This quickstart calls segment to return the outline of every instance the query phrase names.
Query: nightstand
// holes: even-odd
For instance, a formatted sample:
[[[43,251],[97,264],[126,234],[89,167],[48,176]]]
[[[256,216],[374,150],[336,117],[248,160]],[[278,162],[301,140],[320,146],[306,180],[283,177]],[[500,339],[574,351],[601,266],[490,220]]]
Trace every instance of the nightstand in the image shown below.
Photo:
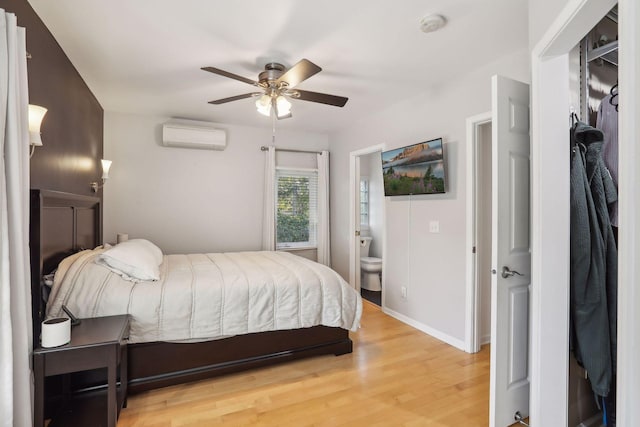
[[[51,348],[36,348],[33,353],[34,359],[35,392],[34,397],[34,426],[39,427],[44,425],[44,383],[45,377],[55,375],[101,368],[107,368],[107,376],[108,380],[107,395],[106,426],[115,427],[120,410],[126,400],[127,384],[127,343],[129,327],[129,320],[128,315],[113,316],[81,319],[81,323],[73,327],[71,333],[71,342],[63,346]],[[117,370],[119,364],[120,370],[120,393],[117,392]],[[91,414],[95,420],[97,414]]]

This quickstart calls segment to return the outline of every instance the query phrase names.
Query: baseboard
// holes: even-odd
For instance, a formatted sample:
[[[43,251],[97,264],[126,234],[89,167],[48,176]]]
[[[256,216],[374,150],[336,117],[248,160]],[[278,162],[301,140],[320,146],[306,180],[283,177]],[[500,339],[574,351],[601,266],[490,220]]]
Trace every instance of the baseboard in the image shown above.
[[[490,344],[491,342],[491,335],[489,334],[484,336],[483,335],[480,339],[480,343],[482,347],[482,345]]]
[[[465,347],[464,341],[460,340],[442,332],[432,328],[406,316],[385,307],[381,308],[384,313],[429,335],[452,346],[464,351]]]

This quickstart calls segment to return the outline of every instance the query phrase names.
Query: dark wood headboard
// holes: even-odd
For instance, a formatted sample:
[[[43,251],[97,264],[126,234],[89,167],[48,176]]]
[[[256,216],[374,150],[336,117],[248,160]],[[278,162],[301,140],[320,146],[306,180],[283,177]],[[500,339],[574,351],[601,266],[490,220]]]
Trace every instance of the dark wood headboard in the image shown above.
[[[102,243],[101,228],[101,204],[99,198],[55,191],[32,189],[30,193],[30,238],[31,284],[33,328],[33,337],[34,347],[38,346],[41,324],[45,315],[45,304],[42,296],[43,276],[52,272],[62,260],[69,255],[83,249],[93,248]]]

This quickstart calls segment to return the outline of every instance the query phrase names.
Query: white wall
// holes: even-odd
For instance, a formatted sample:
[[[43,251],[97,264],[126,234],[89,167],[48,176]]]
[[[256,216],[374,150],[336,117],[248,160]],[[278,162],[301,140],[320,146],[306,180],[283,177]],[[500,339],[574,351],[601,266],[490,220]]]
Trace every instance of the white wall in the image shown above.
[[[537,44],[559,14],[569,2],[569,0],[529,0],[529,20],[528,24],[529,28],[529,43],[530,51]]]
[[[228,144],[224,151],[216,151],[165,147],[160,144],[162,124],[170,118],[164,117],[126,114],[105,111],[104,124],[104,157],[113,161],[109,180],[104,188],[104,240],[113,243],[117,232],[129,233],[130,238],[141,237],[154,241],[166,253],[214,252],[248,250],[259,250],[261,246],[264,160],[260,146],[271,144],[271,130],[220,124],[220,128],[226,129]],[[326,149],[328,145],[327,135],[277,130],[275,146],[314,150]],[[282,153],[282,160],[291,165],[290,154]],[[302,155],[303,165],[310,164],[309,155]]]
[[[386,307],[417,326],[459,347],[464,340],[465,302],[465,252],[466,232],[465,213],[466,205],[465,172],[466,118],[491,109],[491,76],[497,73],[523,81],[529,81],[529,57],[527,48],[523,49],[492,63],[477,68],[446,86],[417,88],[414,96],[379,113],[331,137],[332,205],[332,253],[333,267],[346,279],[349,274],[349,197],[348,193],[349,171],[349,152],[384,142],[387,150],[443,136],[447,171],[447,194],[440,195],[387,198],[385,202],[386,211],[386,230],[384,274],[386,289]],[[430,220],[440,221],[440,233],[428,233]],[[407,286],[408,299],[401,299],[400,286]]]

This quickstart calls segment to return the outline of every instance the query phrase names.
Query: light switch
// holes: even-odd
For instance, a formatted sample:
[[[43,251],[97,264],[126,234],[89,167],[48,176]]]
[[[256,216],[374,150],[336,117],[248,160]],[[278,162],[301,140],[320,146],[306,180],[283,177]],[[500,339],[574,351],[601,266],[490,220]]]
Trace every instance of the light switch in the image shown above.
[[[429,224],[429,232],[432,233],[439,233],[439,221],[430,221]]]

